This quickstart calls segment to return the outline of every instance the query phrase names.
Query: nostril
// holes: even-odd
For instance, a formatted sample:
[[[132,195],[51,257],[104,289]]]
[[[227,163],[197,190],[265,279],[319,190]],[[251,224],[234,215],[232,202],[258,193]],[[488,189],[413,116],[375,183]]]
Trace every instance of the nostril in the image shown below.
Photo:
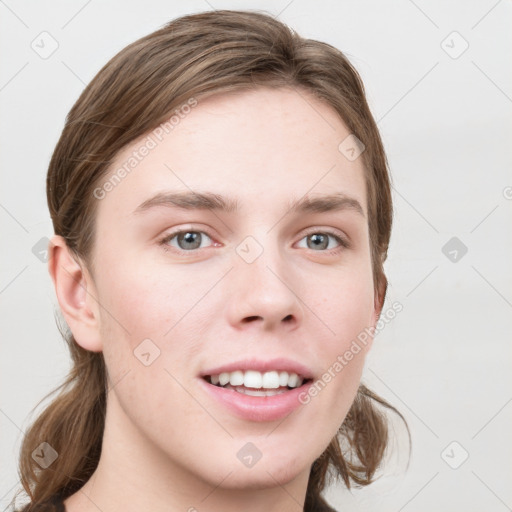
[[[254,320],[260,319],[262,317],[256,316],[252,316],[244,318],[243,322],[245,322],[246,323],[251,321]]]

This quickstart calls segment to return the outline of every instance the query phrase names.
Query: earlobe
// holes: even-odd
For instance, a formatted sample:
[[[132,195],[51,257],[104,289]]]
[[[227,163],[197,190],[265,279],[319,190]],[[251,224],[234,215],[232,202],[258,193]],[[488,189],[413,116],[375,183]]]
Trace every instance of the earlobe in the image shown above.
[[[100,334],[99,310],[92,280],[84,265],[75,260],[63,237],[54,234],[49,244],[48,270],[53,282],[58,302],[63,315],[77,343],[85,349],[94,352],[102,352],[102,346]]]
[[[383,305],[384,300],[382,294],[377,294],[375,295],[374,304],[373,325],[375,327],[380,317],[382,311]]]
[[[380,317],[384,304],[386,296],[387,291],[388,283],[386,276],[382,273],[379,277],[378,289],[376,290],[374,302],[375,326],[378,321]]]

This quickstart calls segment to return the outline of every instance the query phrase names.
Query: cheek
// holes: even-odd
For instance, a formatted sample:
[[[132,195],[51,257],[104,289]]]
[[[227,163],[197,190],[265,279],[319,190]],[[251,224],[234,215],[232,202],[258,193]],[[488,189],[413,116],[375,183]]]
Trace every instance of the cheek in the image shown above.
[[[304,400],[319,400],[324,403],[318,409],[323,416],[322,420],[331,425],[333,433],[345,417],[357,393],[366,357],[371,344],[370,328],[373,324],[374,305],[373,282],[371,273],[365,268],[358,271],[354,270],[341,276],[336,286],[332,282],[315,306],[322,316],[324,334],[315,350],[322,355],[322,373]]]
[[[201,310],[201,301],[211,285],[207,279],[193,281],[195,286],[191,286],[190,274],[183,272],[162,278],[162,271],[145,264],[143,273],[135,263],[131,268],[135,271],[128,272],[128,265],[124,264],[102,276],[102,288],[98,291],[102,303],[101,314],[101,334],[105,359],[112,381],[116,382],[129,373],[129,379],[137,389],[129,391],[143,403],[147,400],[144,396],[151,396],[152,407],[158,410],[159,392],[162,400],[168,400],[170,391],[180,391],[180,385],[171,378],[170,374],[177,375],[183,371],[183,361],[193,361],[200,344],[202,324],[197,321],[197,315],[201,312],[201,321],[207,324],[210,318],[207,311]]]
[[[184,375],[180,374],[184,361],[190,361],[194,347],[185,337],[195,339],[194,328],[186,314],[201,296],[193,290],[185,294],[175,292],[183,284],[177,279],[172,280],[172,288],[168,287],[171,279],[158,279],[161,273],[146,267],[144,273],[129,272],[119,266],[104,277],[102,292],[101,330],[104,356],[109,376],[110,386],[115,386],[114,392],[121,408],[134,424],[140,425],[157,440],[162,436],[181,436],[180,423],[173,421],[173,415],[179,410],[181,422],[194,422],[200,425],[204,420],[199,409],[187,406],[190,398],[182,386],[184,382]]]
[[[191,287],[183,275],[179,273],[163,276],[162,270],[149,262],[142,265],[134,261],[125,260],[118,263],[102,276],[101,300],[108,318],[106,318],[107,323],[116,323],[115,328],[121,331],[123,337],[129,336],[135,343],[140,339],[155,337],[160,340],[168,330],[184,315],[186,306],[197,295],[196,301],[201,293],[197,286]],[[103,268],[110,268],[106,264]]]
[[[317,307],[326,326],[331,333],[326,339],[331,339],[330,354],[334,350],[342,350],[359,334],[372,325],[374,314],[374,295],[372,275],[366,268],[355,268],[346,270],[338,279],[331,279],[323,294],[320,302]]]
[[[343,338],[337,337],[336,343],[329,342],[324,345],[325,363],[321,373],[307,390],[299,399],[309,407],[314,423],[322,426],[321,433],[325,445],[334,437],[345,419],[357,394],[365,361],[366,350],[353,341],[359,330],[355,327],[344,326]]]

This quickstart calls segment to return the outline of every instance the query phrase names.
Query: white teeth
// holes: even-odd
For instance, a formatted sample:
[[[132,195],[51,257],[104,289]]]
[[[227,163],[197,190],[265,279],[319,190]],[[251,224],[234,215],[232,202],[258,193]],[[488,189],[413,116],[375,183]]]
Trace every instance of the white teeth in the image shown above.
[[[218,377],[219,377],[219,383],[222,387],[223,386],[229,383],[230,379],[230,374],[226,372],[222,372]]]
[[[232,372],[223,372],[217,375],[210,375],[212,385],[228,386],[244,386],[245,388],[262,389],[275,389],[287,386],[293,388],[301,386],[305,378],[295,373],[283,371],[270,371],[263,373],[258,371],[250,370],[245,371],[237,370]]]
[[[262,387],[272,389],[278,388],[280,386],[279,381],[279,375],[277,371],[271,371],[264,374],[263,373],[262,382]]]
[[[279,382],[280,386],[287,386],[288,384],[288,373],[285,371],[281,371],[279,374]]]
[[[297,385],[299,378],[297,374],[291,374],[289,377],[288,382],[288,386],[293,387],[297,387]]]
[[[235,371],[230,373],[229,383],[233,386],[238,386],[243,385],[245,381],[244,374],[242,371]]]
[[[262,388],[262,376],[260,372],[256,371],[250,371],[245,372],[243,379],[243,386],[250,388]],[[234,385],[231,379],[229,384]]]

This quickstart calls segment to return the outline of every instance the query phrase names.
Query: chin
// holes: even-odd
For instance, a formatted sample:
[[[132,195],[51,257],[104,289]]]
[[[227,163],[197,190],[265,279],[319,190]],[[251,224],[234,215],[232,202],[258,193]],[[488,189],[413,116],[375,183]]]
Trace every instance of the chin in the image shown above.
[[[309,476],[309,471],[314,459],[313,454],[311,461],[305,460],[303,453],[300,459],[295,453],[279,454],[275,452],[269,457],[264,456],[251,466],[246,466],[234,456],[227,456],[226,451],[202,460],[206,465],[196,466],[195,470],[190,468],[203,482],[214,487],[219,487],[228,490],[262,490],[285,485],[302,475],[306,474],[306,481]]]
[[[300,473],[300,469],[294,468],[285,468],[280,465],[275,467],[271,465],[267,466],[262,466],[258,468],[254,467],[243,470],[236,469],[222,482],[221,487],[226,489],[235,490],[262,490],[285,485],[294,480]],[[217,486],[218,484],[218,475],[211,475],[217,478]]]

